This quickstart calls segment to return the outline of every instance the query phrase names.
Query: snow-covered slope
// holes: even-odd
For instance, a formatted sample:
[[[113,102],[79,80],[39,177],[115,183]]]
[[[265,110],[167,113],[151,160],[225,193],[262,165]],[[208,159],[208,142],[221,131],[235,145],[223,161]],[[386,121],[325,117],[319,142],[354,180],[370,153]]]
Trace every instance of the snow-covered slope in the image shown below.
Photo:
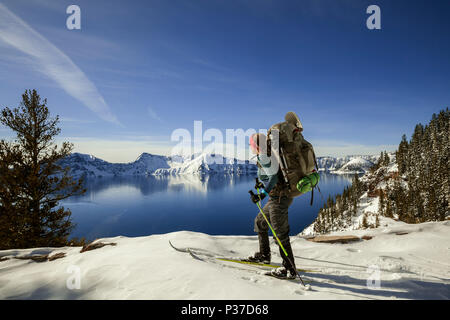
[[[386,166],[382,166],[372,173],[366,172],[360,179],[361,183],[365,186],[366,190],[359,198],[357,202],[357,210],[353,213],[351,207],[340,214],[334,216],[332,219],[321,222],[327,224],[327,230],[332,231],[348,231],[362,229],[364,225],[364,218],[366,226],[371,227],[376,226],[378,220],[383,218],[380,213],[379,202],[379,191],[389,185],[391,188],[396,180],[392,178],[398,176],[398,166],[397,168],[395,153],[389,153],[390,162]],[[353,159],[344,166],[348,171],[356,167],[369,166],[365,159]],[[314,230],[318,219],[320,219],[320,213],[313,223],[302,231],[301,235],[310,236],[318,234]]]
[[[385,218],[378,229],[351,231],[354,236],[368,235],[374,238],[347,244],[332,244],[311,242],[299,237],[291,237],[297,267],[311,270],[302,274],[312,287],[311,291],[302,291],[299,283],[279,280],[259,274],[260,268],[215,260],[210,256],[247,256],[258,249],[257,236],[214,236],[186,231],[135,238],[119,237],[100,239],[95,242],[117,243],[115,245],[80,253],[80,247],[46,248],[0,251],[0,299],[255,299],[450,299],[450,221],[410,225]],[[14,258],[34,254],[55,254],[60,252],[65,253],[65,257],[53,261],[39,262]],[[207,262],[196,260],[186,253],[176,251],[169,246],[169,239],[177,247],[190,248]],[[271,246],[274,264],[281,262],[276,244],[272,241]],[[380,283],[375,281],[379,275]]]
[[[340,168],[332,172],[336,174],[341,173],[364,173],[370,169],[374,164],[373,162],[366,159],[359,157],[357,157],[352,159],[346,163]]]
[[[317,157],[318,166],[320,171],[326,171],[335,174],[345,174],[364,173],[378,160],[379,156],[367,155],[349,155],[351,156],[339,157]]]

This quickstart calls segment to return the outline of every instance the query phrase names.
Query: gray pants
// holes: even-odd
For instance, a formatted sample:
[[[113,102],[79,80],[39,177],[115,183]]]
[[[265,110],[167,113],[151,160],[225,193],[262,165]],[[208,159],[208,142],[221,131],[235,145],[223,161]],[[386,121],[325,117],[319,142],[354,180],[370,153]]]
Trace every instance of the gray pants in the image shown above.
[[[276,198],[270,197],[268,202],[262,209],[266,217],[279,239],[288,256],[284,252],[281,247],[279,247],[281,256],[283,260],[283,266],[290,270],[295,270],[295,261],[289,239],[289,230],[288,209],[294,199],[283,196],[280,201],[278,197]],[[254,231],[258,233],[260,252],[266,254],[270,253],[270,247],[268,233],[269,227],[267,222],[263,215],[260,212],[255,219]],[[275,239],[277,245],[279,245],[277,240]]]
[[[293,198],[289,198],[284,196],[282,197],[280,202],[278,198],[270,197],[266,205],[262,209],[266,217],[269,221],[271,225],[281,242],[283,243],[283,239],[289,241],[289,235],[290,227],[289,229],[288,210],[289,206],[293,203]],[[259,234],[261,233],[268,234],[269,228],[268,224],[263,216],[260,212],[255,219],[254,227],[254,231]]]

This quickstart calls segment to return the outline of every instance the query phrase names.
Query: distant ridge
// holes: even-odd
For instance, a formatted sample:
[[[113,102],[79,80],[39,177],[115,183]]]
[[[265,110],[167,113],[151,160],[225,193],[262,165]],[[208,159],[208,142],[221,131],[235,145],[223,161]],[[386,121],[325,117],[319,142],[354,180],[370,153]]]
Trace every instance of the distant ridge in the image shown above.
[[[228,158],[218,154],[204,153],[196,154],[189,157],[185,157],[177,156],[173,157],[143,153],[134,162],[124,163],[111,163],[89,154],[73,153],[59,163],[64,167],[70,167],[72,175],[76,177],[103,177],[126,176],[157,175],[173,175],[196,174],[202,175],[209,174],[240,174],[238,175],[256,174],[257,167],[254,161],[244,161],[233,158]],[[354,155],[342,157],[317,157],[319,170],[335,174],[344,174],[365,173],[377,160],[379,156],[363,155]]]

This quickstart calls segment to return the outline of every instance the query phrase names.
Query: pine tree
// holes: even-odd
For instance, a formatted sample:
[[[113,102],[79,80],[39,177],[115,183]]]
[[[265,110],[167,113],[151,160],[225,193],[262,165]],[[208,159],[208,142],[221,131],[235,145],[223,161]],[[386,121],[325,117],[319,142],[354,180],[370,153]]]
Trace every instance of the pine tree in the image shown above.
[[[362,221],[362,228],[367,229],[369,226],[367,219],[367,215],[368,214],[364,213]]]
[[[385,151],[384,153],[383,166],[388,166],[390,162],[390,158],[387,152]]]
[[[61,132],[57,126],[60,119],[50,117],[46,99],[42,100],[35,90],[27,90],[22,96],[21,106],[12,110],[7,107],[1,111],[0,122],[11,129],[16,133],[16,139],[11,142],[0,140],[0,215],[1,219],[0,234],[0,249],[52,246],[62,246],[67,244],[69,235],[74,226],[70,220],[71,211],[62,207],[58,207],[60,201],[72,196],[84,193],[81,179],[76,181],[69,174],[69,168],[63,168],[58,165],[59,161],[69,155],[73,148],[72,144],[64,142],[60,148],[54,143],[54,138]]]
[[[408,147],[409,145],[405,134],[403,134],[402,139],[399,145],[398,149],[396,153],[396,159],[398,166],[399,174],[402,175],[405,173],[409,165],[408,156]]]
[[[385,199],[383,190],[381,190],[379,198],[379,214],[384,215]]]
[[[379,215],[376,215],[375,226],[375,228],[378,228],[380,225]]]

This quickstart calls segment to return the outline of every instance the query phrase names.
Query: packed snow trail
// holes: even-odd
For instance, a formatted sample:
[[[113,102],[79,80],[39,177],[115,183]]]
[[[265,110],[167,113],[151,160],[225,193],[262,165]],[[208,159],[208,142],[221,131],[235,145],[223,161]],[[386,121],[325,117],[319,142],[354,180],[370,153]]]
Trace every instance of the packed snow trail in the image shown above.
[[[169,244],[174,250],[185,253],[189,253],[195,256],[194,259],[201,260],[205,260],[196,256],[199,255],[204,255],[209,258],[218,260],[226,262],[230,262],[249,265],[262,267],[269,268],[277,268],[283,265],[281,264],[268,264],[257,262],[252,262],[245,259],[240,258],[236,257],[227,257],[215,256],[211,254],[206,253],[205,250],[195,249],[199,251],[194,253],[191,248],[179,248],[174,246],[169,239]],[[313,273],[318,271],[301,269],[298,268],[297,271],[302,272],[311,272]]]
[[[240,268],[242,270],[246,270],[250,272],[265,276],[271,276],[280,280],[288,280],[296,283],[299,279],[301,284],[301,289],[307,291],[311,289],[311,286],[308,284],[304,284],[312,281],[305,281],[301,278],[289,279],[280,278],[275,276],[269,271],[264,271],[262,270],[258,271],[244,268]],[[266,267],[273,268],[279,267],[279,266],[267,264],[251,262],[243,260],[235,259],[229,259],[216,258],[208,260],[217,263],[217,260],[228,262],[238,263],[243,264],[249,265],[255,267],[268,268]],[[169,241],[171,247],[180,252],[185,252],[189,253],[191,257],[198,261],[207,262],[204,258],[201,258],[190,250],[189,248],[185,249],[179,249],[173,246],[171,242]],[[240,269],[237,267],[229,266],[232,268]],[[297,269],[298,272],[305,271]]]
[[[258,247],[257,236],[215,236],[187,231],[133,238],[119,237],[100,239],[96,241],[118,244],[80,253],[80,247],[42,248],[0,251],[0,299],[233,299],[433,299],[450,299],[450,221],[411,225],[391,220],[381,220],[382,228],[350,231],[333,234],[352,234],[357,236],[370,235],[373,239],[344,244],[315,243],[299,237],[291,237],[296,263],[303,268],[315,270],[320,273],[305,273],[306,279],[312,282],[312,291],[301,290],[298,283],[271,278],[248,270],[257,268],[233,263],[206,263],[193,259],[190,255],[177,252],[168,245],[169,240],[211,257],[245,257],[255,252]],[[14,258],[35,254],[54,254],[62,252],[66,256],[53,261],[39,262]],[[282,262],[277,245],[273,242],[271,246],[274,265]],[[378,274],[380,282],[375,281]]]

